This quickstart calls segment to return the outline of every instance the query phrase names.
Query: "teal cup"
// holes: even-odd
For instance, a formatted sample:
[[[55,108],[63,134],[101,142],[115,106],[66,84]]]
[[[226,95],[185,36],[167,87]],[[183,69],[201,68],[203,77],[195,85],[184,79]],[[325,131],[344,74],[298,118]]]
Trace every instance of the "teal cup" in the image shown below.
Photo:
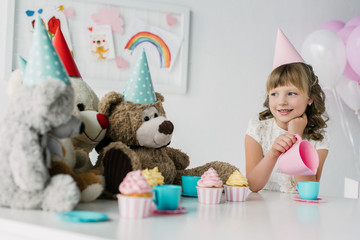
[[[299,181],[296,186],[298,190],[300,198],[304,200],[315,200],[318,198],[319,188],[320,183],[319,182],[305,181]]]
[[[175,210],[177,209],[180,202],[181,196],[181,186],[175,185],[158,185],[153,188],[154,197],[153,201],[155,204],[158,210]]]
[[[192,196],[196,197],[197,195],[197,188],[196,190],[197,182],[202,178],[198,176],[182,176],[182,185],[183,195]]]

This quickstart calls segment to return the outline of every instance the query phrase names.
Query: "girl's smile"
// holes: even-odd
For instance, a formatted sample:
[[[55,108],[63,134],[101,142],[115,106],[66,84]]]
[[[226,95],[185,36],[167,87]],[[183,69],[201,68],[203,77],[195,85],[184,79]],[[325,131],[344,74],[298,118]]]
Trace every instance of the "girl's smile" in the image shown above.
[[[292,109],[280,109],[276,111],[280,112],[279,113],[279,114],[284,116],[290,114],[290,111],[291,113]]]

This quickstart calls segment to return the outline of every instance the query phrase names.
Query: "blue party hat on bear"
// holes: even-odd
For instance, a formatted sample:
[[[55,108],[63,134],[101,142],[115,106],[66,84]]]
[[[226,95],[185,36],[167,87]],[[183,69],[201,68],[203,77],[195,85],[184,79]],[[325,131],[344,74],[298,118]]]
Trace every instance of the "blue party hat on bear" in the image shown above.
[[[32,40],[32,43],[28,60],[25,70],[23,80],[23,85],[35,85],[43,81],[50,79],[58,79],[66,84],[70,84],[69,78],[65,70],[59,57],[52,44],[47,32],[41,19],[38,14],[35,23],[35,27]]]
[[[124,100],[132,102],[136,104],[151,104],[157,101],[150,73],[146,56],[144,48],[141,53],[126,84],[125,88],[123,92]]]

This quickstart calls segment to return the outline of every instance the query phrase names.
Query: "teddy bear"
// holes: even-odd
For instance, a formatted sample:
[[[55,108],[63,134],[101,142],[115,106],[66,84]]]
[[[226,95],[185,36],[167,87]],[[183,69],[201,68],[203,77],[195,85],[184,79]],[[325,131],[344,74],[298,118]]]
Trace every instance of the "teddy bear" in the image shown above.
[[[118,188],[120,183],[128,172],[135,170],[158,167],[164,178],[165,184],[181,184],[181,176],[188,175],[199,176],[211,167],[218,171],[220,177],[224,182],[237,168],[225,162],[212,162],[193,169],[187,169],[190,163],[189,156],[180,150],[168,146],[171,140],[174,129],[173,123],[166,118],[166,114],[163,107],[164,97],[159,93],[154,92],[146,58],[145,51],[143,50],[128,81],[123,94],[114,91],[110,92],[103,97],[99,104],[99,112],[103,113],[109,120],[109,124],[106,136],[103,140],[96,148],[99,154],[96,166],[103,168],[105,180],[106,192],[113,196],[119,192]]]
[[[79,135],[69,138],[57,138],[54,142],[59,142],[61,146],[62,155],[57,154],[53,155],[54,162],[50,171],[51,175],[65,173],[73,177],[77,183],[81,193],[81,202],[90,202],[96,199],[102,194],[104,187],[104,181],[102,172],[93,167],[89,154],[100,141],[104,138],[108,122],[105,116],[97,112],[99,100],[95,93],[85,81],[78,77],[70,76],[70,81],[75,94],[72,114],[81,120],[85,125],[84,131]],[[13,71],[8,82],[7,93],[11,99],[15,93],[22,85],[22,74],[26,65],[26,60],[19,58],[21,68]],[[59,163],[64,162],[66,165]]]
[[[98,60],[107,59],[107,58],[106,54],[109,50],[107,42],[106,35],[104,34],[93,34],[92,37],[92,42],[91,47],[92,51],[91,51],[94,56],[97,57]]]
[[[66,151],[66,154],[63,161],[71,168],[66,170],[66,167],[62,167],[61,169],[72,175],[77,182],[81,191],[81,202],[88,202],[92,201],[99,197],[103,191],[104,185],[104,180],[101,171],[94,169],[89,154],[100,141],[105,137],[108,121],[104,115],[98,112],[99,99],[91,87],[83,80],[63,35],[60,27],[58,27],[54,36],[52,43],[60,58],[70,78],[70,81],[74,91],[75,97],[74,102],[74,106],[72,114],[80,119],[86,125],[83,133],[70,139],[62,139],[61,141]],[[20,65],[23,65],[23,61],[20,59]]]
[[[39,209],[51,211],[65,211],[72,210],[80,200],[80,193],[77,184],[69,174],[50,174],[55,159],[61,159],[62,151],[61,144],[57,141],[57,137],[73,137],[83,131],[84,127],[83,123],[72,114],[74,99],[74,92],[69,79],[52,44],[39,16],[38,16],[35,27],[30,52],[30,59],[22,75],[22,85],[14,94],[10,100],[7,112],[0,127],[0,132],[2,136],[0,144],[0,206],[24,209]]]
[[[95,169],[90,158],[90,153],[101,140],[105,137],[108,121],[105,116],[97,111],[99,100],[97,96],[87,83],[80,78],[70,77],[70,80],[74,90],[75,96],[73,112],[73,115],[77,117],[84,122],[85,126],[83,133],[72,138],[60,139],[66,151],[66,154],[63,161],[70,167],[66,172],[72,175],[79,184],[81,192],[81,202],[91,202],[98,198],[103,193],[104,185],[103,173],[100,169]],[[78,177],[80,176],[86,177],[86,181]],[[67,167],[62,167],[62,173]]]
[[[41,209],[51,211],[65,211],[72,210],[79,201],[80,197],[79,190],[75,181],[70,175],[64,174],[59,174],[51,177],[48,169],[51,165],[48,155],[53,153],[48,145],[47,136],[53,133],[56,128],[67,125],[72,118],[72,108],[68,108],[69,104],[73,104],[73,91],[70,85],[62,82],[57,79],[51,79],[38,83],[37,85],[23,86],[18,89],[10,101],[7,113],[1,125],[0,132],[2,135],[0,146],[0,205],[6,207],[25,209]]]
[[[103,191],[104,183],[102,173],[97,170],[91,170],[92,166],[89,153],[94,147],[105,136],[106,130],[107,119],[96,111],[99,100],[94,92],[87,83],[83,81],[60,29],[56,31],[53,41],[54,47],[48,45],[49,49],[57,50],[57,55],[61,60],[69,77],[73,91],[74,97],[72,114],[76,116],[85,123],[85,128],[82,134],[69,138],[61,138],[54,141],[61,145],[62,155],[56,154],[52,154],[52,167],[48,170],[52,176],[60,174],[65,174],[69,175],[75,180],[80,192],[80,198],[81,202],[89,202],[94,200],[100,196]],[[11,97],[23,84],[23,76],[27,63],[25,59],[19,56],[18,60],[20,67],[12,73],[8,83],[7,93]]]

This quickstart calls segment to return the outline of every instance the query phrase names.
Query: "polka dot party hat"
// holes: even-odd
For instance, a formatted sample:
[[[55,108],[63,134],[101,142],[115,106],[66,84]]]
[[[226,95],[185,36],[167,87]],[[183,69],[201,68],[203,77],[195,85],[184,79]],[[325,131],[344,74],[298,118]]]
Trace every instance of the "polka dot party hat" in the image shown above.
[[[58,55],[62,62],[69,76],[74,77],[81,78],[81,75],[78,69],[70,50],[64,37],[60,27],[58,27],[54,36],[52,43],[58,54]]]
[[[146,56],[144,48],[142,51],[134,67],[126,84],[125,88],[123,92],[124,100],[132,102],[136,104],[151,104],[156,102],[156,98],[154,90]]]
[[[71,84],[69,78],[53,46],[45,28],[39,16],[37,16],[35,23],[35,27],[33,35],[32,42],[28,62],[27,62],[24,74],[23,83],[25,85],[35,85],[45,80],[55,78],[60,80],[67,84]]]
[[[19,56],[18,57],[18,63],[22,72],[24,72],[26,67],[26,63],[27,63],[25,59],[23,57]]]

